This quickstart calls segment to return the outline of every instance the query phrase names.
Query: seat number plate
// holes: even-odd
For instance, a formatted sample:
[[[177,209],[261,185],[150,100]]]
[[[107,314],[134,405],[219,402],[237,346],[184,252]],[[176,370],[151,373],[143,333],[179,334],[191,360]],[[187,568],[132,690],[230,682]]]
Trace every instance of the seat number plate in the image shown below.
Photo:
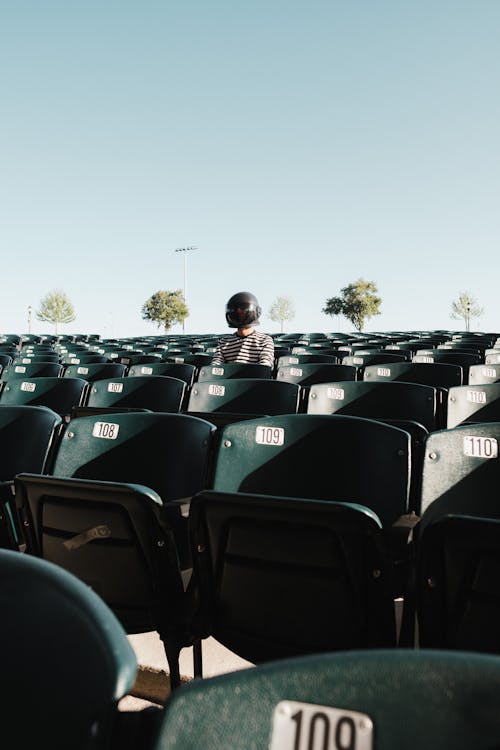
[[[266,445],[279,446],[284,445],[284,436],[285,432],[283,428],[268,426],[256,426],[255,443],[262,445]]]
[[[344,400],[345,394],[344,389],[336,387],[327,387],[327,395],[328,399],[335,400]]]
[[[277,705],[274,712],[270,750],[371,750],[373,746],[373,723],[368,715],[358,712],[324,706],[284,700]]]
[[[107,388],[108,392],[115,393],[121,393],[123,390],[123,383],[111,382],[113,383],[109,383]]]
[[[99,421],[95,423],[93,428],[92,435],[97,438],[110,439],[114,440],[118,437],[119,429],[119,424]]]
[[[498,458],[498,444],[496,439],[492,437],[470,436],[464,436],[463,441],[463,454],[467,456],[487,459]]]
[[[22,391],[30,392],[34,392],[36,388],[36,383],[30,382],[22,382],[20,389]]]
[[[224,396],[225,392],[225,386],[217,384],[210,384],[208,387],[208,392],[210,395],[219,396]]]

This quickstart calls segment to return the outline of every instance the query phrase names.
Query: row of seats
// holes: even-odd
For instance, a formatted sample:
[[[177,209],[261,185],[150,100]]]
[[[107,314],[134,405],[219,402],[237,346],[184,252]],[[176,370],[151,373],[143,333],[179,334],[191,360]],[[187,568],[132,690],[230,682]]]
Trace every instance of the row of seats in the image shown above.
[[[424,746],[430,750],[497,747],[500,731],[497,692],[500,688],[500,657],[450,650],[358,650],[290,658],[206,680],[197,680],[174,692],[164,708],[130,712],[118,711],[118,703],[132,687],[137,669],[136,658],[120,623],[98,595],[70,573],[42,559],[0,549],[0,593],[3,606],[0,631],[5,646],[2,658],[2,732],[5,742],[22,750],[37,746],[53,748],[135,750],[167,750],[272,748],[377,748],[385,750],[415,750]]]
[[[411,431],[394,425],[346,415],[298,414],[241,419],[218,424],[186,414],[115,413],[75,417],[66,423],[45,408],[2,406],[12,430],[4,435],[21,467],[4,466],[3,538],[17,560],[51,559],[91,585],[112,608],[129,633],[158,628],[164,640],[174,688],[180,679],[176,665],[180,645],[193,645],[196,675],[203,674],[201,641],[210,634],[253,662],[275,661],[252,671],[175,690],[165,713],[153,719],[153,746],[237,746],[284,741],[278,734],[288,730],[288,747],[314,742],[315,733],[323,732],[320,743],[335,732],[338,747],[357,746],[359,731],[374,724],[375,736],[396,747],[412,747],[417,733],[391,733],[387,699],[381,696],[380,711],[367,694],[379,695],[386,678],[409,690],[440,684],[447,669],[456,678],[440,707],[454,716],[453,707],[476,696],[483,695],[473,676],[494,674],[496,658],[425,651],[426,647],[499,651],[494,573],[497,561],[494,497],[475,503],[495,483],[499,423],[471,425],[425,433],[417,503],[411,504],[415,457]],[[37,411],[53,422],[51,436],[37,458],[42,468],[27,468],[23,450],[33,427],[26,418]],[[475,724],[469,720],[463,734],[435,719],[433,740],[438,746],[465,741],[479,747]],[[403,626],[398,640],[394,596],[404,595]],[[23,417],[23,448],[14,440],[14,409]],[[202,454],[199,490],[187,486],[186,475],[195,472]],[[344,654],[296,659],[296,654],[347,649]],[[318,713],[308,703],[344,708],[344,714]],[[393,648],[398,644],[413,648],[415,623],[419,626],[420,651]],[[114,714],[94,726],[90,734],[99,738],[98,726],[118,723]],[[319,683],[340,686],[322,694],[306,686]],[[123,691],[131,687],[131,664],[119,682]],[[112,698],[106,697],[108,713],[119,692],[115,672]],[[277,696],[305,704],[277,708]],[[227,381],[207,381],[216,395]],[[185,438],[193,422],[197,423],[197,439]],[[354,726],[349,710],[366,712]],[[250,712],[242,694],[255,702],[256,710]],[[137,746],[149,746],[143,731]],[[178,448],[170,458],[171,442]]]
[[[283,379],[245,378],[217,378],[213,380],[197,380],[190,388],[184,379],[162,375],[131,375],[91,381],[73,377],[16,377],[0,382],[0,405],[44,405],[64,416],[96,409],[145,409],[156,411],[196,413],[200,415],[211,414],[213,419],[232,414],[258,414],[267,415],[292,413],[339,414],[416,422],[428,431],[456,426],[461,423],[496,421],[500,419],[500,382],[444,388],[414,382],[373,380],[358,381],[341,379],[307,385],[303,385]]]
[[[50,560],[88,582],[115,611],[128,632],[159,631],[164,642],[174,688],[179,683],[178,652],[184,645],[194,647],[196,674],[202,674],[201,640],[211,635],[247,660],[257,662],[320,651],[394,646],[398,643],[394,597],[402,595],[405,601],[401,645],[414,646],[414,611],[418,618],[420,646],[500,651],[495,570],[499,561],[494,542],[500,526],[491,489],[497,479],[499,423],[468,425],[432,433],[426,439],[420,491],[421,518],[410,509],[411,437],[404,429],[357,417],[294,414],[243,420],[224,426],[218,439],[212,423],[189,415],[136,412],[79,417],[66,424],[44,407],[0,407],[0,418],[6,422],[0,436],[8,442],[13,458],[11,467],[2,451],[4,480],[15,480],[3,497],[4,544]],[[30,462],[20,454],[30,447],[39,451]],[[34,425],[43,420],[44,448]],[[182,571],[194,569],[186,591]]]

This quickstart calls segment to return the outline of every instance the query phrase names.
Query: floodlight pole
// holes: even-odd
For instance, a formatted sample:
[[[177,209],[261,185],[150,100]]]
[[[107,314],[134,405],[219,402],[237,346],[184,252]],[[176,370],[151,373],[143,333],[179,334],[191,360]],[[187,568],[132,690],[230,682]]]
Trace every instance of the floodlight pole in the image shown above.
[[[188,247],[178,248],[173,252],[179,253],[183,253],[184,257],[184,265],[183,288],[183,296],[185,304],[187,305],[187,256],[188,252],[196,250],[198,248],[195,246],[186,246]],[[183,320],[183,334],[185,331],[185,320]]]

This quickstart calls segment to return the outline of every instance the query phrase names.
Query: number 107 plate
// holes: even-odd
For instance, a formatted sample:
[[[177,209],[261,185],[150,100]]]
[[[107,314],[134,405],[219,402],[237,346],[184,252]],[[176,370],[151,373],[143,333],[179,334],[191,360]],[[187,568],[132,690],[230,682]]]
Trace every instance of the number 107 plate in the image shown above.
[[[276,706],[273,717],[272,735],[269,750],[373,750],[373,723],[368,715],[358,712],[326,706],[290,701],[283,701]]]

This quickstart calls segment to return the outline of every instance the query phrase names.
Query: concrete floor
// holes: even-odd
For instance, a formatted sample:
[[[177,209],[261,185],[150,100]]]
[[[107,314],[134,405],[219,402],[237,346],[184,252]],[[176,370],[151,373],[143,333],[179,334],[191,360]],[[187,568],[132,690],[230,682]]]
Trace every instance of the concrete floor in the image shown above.
[[[139,667],[149,671],[158,673],[158,679],[163,683],[166,675],[160,673],[168,673],[168,667],[163,645],[156,632],[151,633],[130,635],[129,640],[137,656]],[[213,638],[208,638],[203,641],[203,677],[208,677],[254,666],[249,662],[244,660],[225,648]],[[180,660],[180,668],[181,676],[188,679],[193,678],[192,650],[187,648],[182,650]],[[153,703],[134,696],[126,696],[120,703],[120,710],[139,710]]]

